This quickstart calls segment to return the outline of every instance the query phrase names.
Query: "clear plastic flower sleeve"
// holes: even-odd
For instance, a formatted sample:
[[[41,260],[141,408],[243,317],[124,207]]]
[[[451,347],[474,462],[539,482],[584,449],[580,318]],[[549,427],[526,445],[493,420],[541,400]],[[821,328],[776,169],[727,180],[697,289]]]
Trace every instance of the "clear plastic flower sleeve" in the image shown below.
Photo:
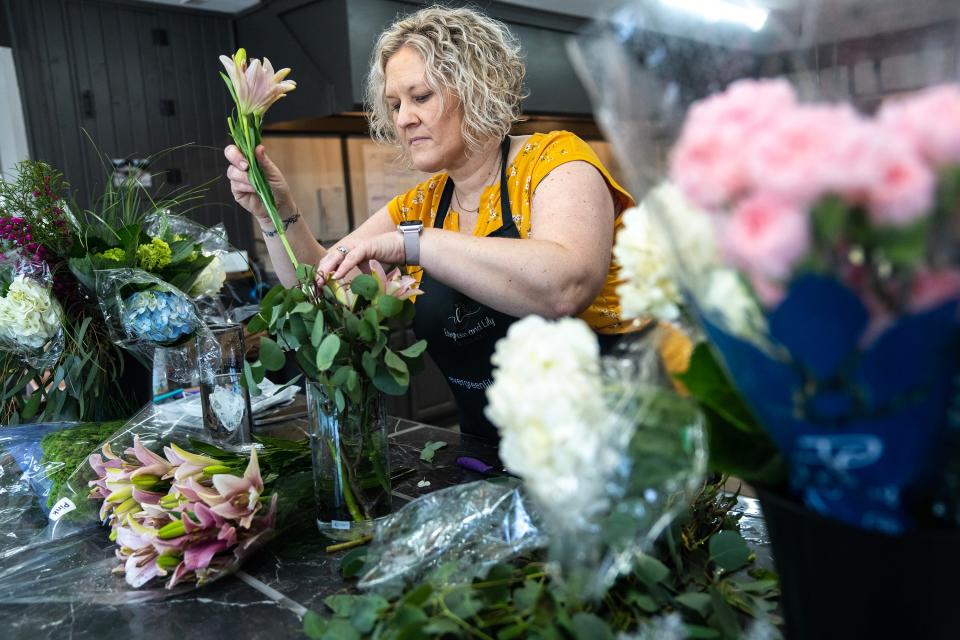
[[[112,339],[117,344],[151,361],[155,349],[181,346],[194,339],[203,329],[204,325],[202,317],[194,302],[179,289],[144,271],[136,269],[112,269],[96,271],[97,291],[101,309]],[[184,372],[183,379],[190,380],[196,363],[191,363],[189,358],[179,358],[192,370]]]
[[[53,278],[46,263],[28,259],[15,250],[0,256],[0,340],[0,350],[13,354],[28,366],[41,371],[52,366],[59,360],[65,345],[65,333],[63,327],[63,309],[53,293]]]
[[[211,464],[203,458],[212,452],[198,444],[203,431],[149,404],[141,413],[97,445],[60,486],[48,509],[44,478],[57,468],[56,461],[43,461],[35,436],[21,428],[0,439],[0,464],[5,472],[0,478],[0,520],[7,535],[0,538],[0,603],[72,602],[123,604],[160,600],[190,590],[235,571],[248,555],[278,534],[279,530],[298,521],[299,505],[312,499],[309,447],[304,444],[300,462],[286,468],[279,479],[268,481],[272,496],[265,497],[250,518],[247,528],[223,525],[236,520],[217,519],[209,510],[202,510],[200,525],[213,527],[219,521],[221,540],[210,532],[205,543],[190,546],[185,537],[153,536],[159,555],[145,545],[136,550],[124,547],[141,543],[131,534],[145,535],[144,529],[124,527],[114,542],[103,520],[123,510],[123,502],[100,499],[103,493],[127,492],[142,502],[141,509],[161,508],[160,502],[152,503],[157,470],[146,468],[147,473],[131,474],[138,469],[183,455],[179,468],[189,470],[189,464]],[[174,551],[165,544],[179,540],[185,545],[176,556],[204,565],[192,575],[180,571],[187,580],[171,580],[178,569],[161,557]],[[249,460],[240,459],[232,482],[242,483],[249,474]],[[51,432],[78,425],[30,425]],[[103,485],[104,465],[122,473],[123,477],[107,475],[108,483]],[[110,462],[113,455],[133,463]],[[217,487],[204,483],[210,492]],[[196,538],[203,532],[192,530]],[[260,463],[265,476],[268,469]]]
[[[936,2],[942,27],[908,31],[912,19],[885,0],[868,9],[884,20],[866,21],[862,6],[838,0],[763,5],[632,1],[597,22],[571,46],[572,57],[594,101],[594,109],[634,192],[670,235],[689,314],[696,318],[729,376],[789,465],[791,491],[809,508],[860,527],[897,534],[935,515],[957,522],[957,495],[932,498],[955,475],[943,454],[957,400],[956,376],[960,373],[960,207],[960,126],[946,113],[960,113],[958,69],[937,55],[952,56],[956,39],[960,6]],[[714,229],[713,246],[689,250],[693,217],[708,217]],[[682,205],[664,187],[682,195]]]

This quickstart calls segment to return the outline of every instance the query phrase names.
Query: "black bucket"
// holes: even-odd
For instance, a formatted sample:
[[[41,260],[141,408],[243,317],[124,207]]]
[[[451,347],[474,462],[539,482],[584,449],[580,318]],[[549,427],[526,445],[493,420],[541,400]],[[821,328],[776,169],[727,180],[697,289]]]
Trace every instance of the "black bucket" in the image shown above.
[[[960,636],[960,531],[925,531],[894,537],[855,528],[812,512],[798,503],[766,490],[758,490],[759,496],[769,533],[782,591],[781,602],[788,640],[914,638],[928,640],[957,640]]]

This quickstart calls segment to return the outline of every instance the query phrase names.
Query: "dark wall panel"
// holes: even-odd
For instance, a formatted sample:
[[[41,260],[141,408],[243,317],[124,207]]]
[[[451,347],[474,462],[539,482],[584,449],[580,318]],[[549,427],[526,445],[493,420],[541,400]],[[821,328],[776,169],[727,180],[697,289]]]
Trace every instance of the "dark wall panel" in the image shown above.
[[[156,160],[151,169],[158,175],[156,191],[196,186],[213,181],[204,201],[187,214],[206,225],[223,221],[235,246],[253,249],[251,218],[234,205],[224,174],[223,146],[229,141],[225,121],[232,104],[219,76],[219,55],[233,53],[232,18],[215,14],[168,9],[155,5],[92,0],[6,0],[11,20],[14,54],[21,86],[32,158],[46,160],[63,172],[72,183],[81,206],[89,206],[102,189],[109,170],[103,163],[111,158],[141,158],[190,143]]]

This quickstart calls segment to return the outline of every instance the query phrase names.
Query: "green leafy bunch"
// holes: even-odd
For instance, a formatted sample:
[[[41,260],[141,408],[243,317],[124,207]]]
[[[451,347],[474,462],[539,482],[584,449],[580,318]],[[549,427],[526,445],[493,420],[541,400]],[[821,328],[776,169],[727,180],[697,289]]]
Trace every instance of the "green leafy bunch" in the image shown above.
[[[259,361],[245,365],[245,381],[252,390],[267,372],[281,369],[285,361],[283,351],[294,351],[297,363],[308,379],[326,387],[338,410],[342,411],[348,399],[357,404],[367,397],[371,387],[389,395],[402,395],[408,388],[411,376],[422,371],[426,342],[421,340],[402,350],[392,350],[388,343],[391,329],[407,324],[415,314],[412,300],[402,300],[386,293],[376,278],[367,274],[359,274],[346,286],[331,280],[317,281],[313,266],[300,264],[297,271],[302,286],[289,289],[279,285],[270,290],[262,301],[260,311],[249,323],[248,330],[252,332],[267,331],[277,339],[262,338]]]
[[[79,280],[92,292],[96,289],[96,271],[123,268],[143,270],[187,293],[202,271],[215,257],[203,255],[202,246],[196,239],[174,233],[167,223],[170,217],[164,216],[158,234],[150,236],[140,223],[127,225],[112,231],[105,240],[100,234],[88,238],[84,255],[70,259],[70,268]]]
[[[346,640],[365,638],[390,639],[435,637],[439,638],[587,640],[614,639],[618,634],[644,631],[655,617],[673,613],[679,614],[688,638],[739,639],[753,619],[765,619],[776,625],[781,622],[774,612],[779,591],[778,577],[769,570],[756,566],[754,555],[738,530],[738,519],[731,511],[738,499],[722,492],[723,480],[706,484],[682,515],[666,532],[650,555],[640,556],[631,572],[616,582],[601,598],[593,602],[570,600],[564,587],[552,580],[540,554],[492,566],[484,576],[466,584],[456,581],[457,562],[444,564],[397,596],[389,599],[377,594],[328,596],[323,602],[329,610],[322,615],[310,611],[304,619],[304,630],[310,638]],[[369,557],[366,547],[349,551],[341,561],[341,572],[346,579],[358,577]]]

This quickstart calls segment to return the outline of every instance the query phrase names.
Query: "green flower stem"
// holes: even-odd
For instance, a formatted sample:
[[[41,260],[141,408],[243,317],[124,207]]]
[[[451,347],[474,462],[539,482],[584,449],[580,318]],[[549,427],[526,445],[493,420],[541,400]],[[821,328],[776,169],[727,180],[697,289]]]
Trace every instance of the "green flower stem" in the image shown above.
[[[290,259],[295,271],[299,268],[299,263],[287,239],[281,218],[276,208],[272,193],[263,174],[255,155],[255,150],[259,140],[259,120],[254,116],[255,122],[251,124],[248,119],[248,115],[241,113],[238,118],[241,124],[242,140],[237,140],[236,134],[234,137],[236,145],[241,148],[248,162],[248,176],[250,181],[261,200]]]
[[[366,544],[373,540],[373,535],[364,535],[354,540],[327,546],[324,550],[328,553],[332,553],[348,549]]]
[[[327,443],[330,453],[337,465],[339,475],[343,481],[342,486],[344,497],[348,510],[355,522],[361,522],[365,520],[356,502],[350,487],[349,477],[347,475],[347,470],[341,457],[340,458],[333,442],[331,439],[327,439]]]
[[[368,424],[370,417],[371,405],[376,404],[376,395],[367,396],[369,389],[365,388],[363,392],[365,400],[362,403],[361,426],[364,430],[362,437],[368,451],[368,456],[373,466],[379,484],[388,495],[390,492],[390,485],[383,466],[380,453],[373,443],[373,434],[372,429],[363,427]]]
[[[473,636],[479,637],[484,640],[494,640],[493,637],[485,633],[480,629],[471,625],[453,612],[446,604],[443,597],[439,597],[438,602],[442,610],[442,614]]]

